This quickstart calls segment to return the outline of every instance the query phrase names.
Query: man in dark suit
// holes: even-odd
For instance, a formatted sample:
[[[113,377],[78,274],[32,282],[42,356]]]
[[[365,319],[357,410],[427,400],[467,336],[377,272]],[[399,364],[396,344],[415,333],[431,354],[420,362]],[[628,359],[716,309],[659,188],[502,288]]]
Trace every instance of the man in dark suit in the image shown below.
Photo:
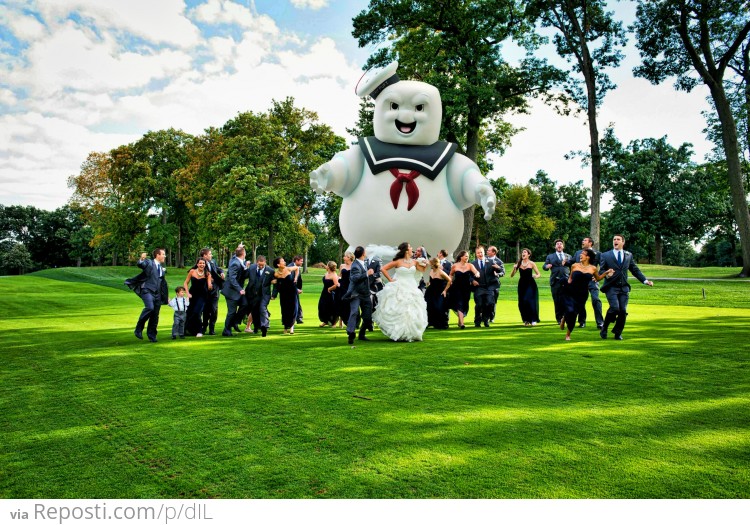
[[[440,267],[447,275],[450,275],[452,264],[448,259],[448,253],[446,249],[441,249],[438,253],[438,259]],[[446,308],[445,311],[446,326],[449,325],[450,308]]]
[[[351,263],[349,288],[345,294],[344,299],[350,300],[350,312],[347,325],[348,344],[353,344],[355,336],[358,314],[361,309],[361,323],[358,340],[367,340],[365,333],[368,328],[372,329],[372,308],[371,293],[369,283],[369,277],[374,274],[373,269],[368,269],[365,260],[365,248],[359,245],[354,252],[355,260]]]
[[[441,267],[444,272],[449,275],[452,267],[452,263],[447,259],[448,255],[447,251],[444,249],[440,249],[438,255],[438,259]]]
[[[622,333],[626,321],[630,287],[627,276],[628,271],[642,283],[648,286],[653,286],[653,281],[648,281],[635,262],[631,253],[624,250],[625,239],[622,234],[614,234],[613,239],[613,250],[601,253],[599,273],[603,273],[610,269],[614,270],[613,274],[605,280],[600,290],[606,294],[609,306],[600,335],[602,339],[606,339],[609,325],[614,322],[612,332],[616,340],[622,340]]]
[[[490,264],[496,264],[500,266],[501,270],[502,271],[498,273],[498,277],[503,277],[505,274],[504,264],[502,260],[497,256],[498,251],[495,246],[489,246],[487,249],[487,258],[490,262]],[[499,295],[499,291],[500,285],[498,280],[498,287],[493,291],[494,297],[494,301],[492,305],[490,317],[490,323],[494,322],[496,306],[498,299]]]
[[[227,277],[222,288],[222,292],[225,297],[227,305],[227,313],[222,334],[222,336],[232,336],[232,328],[239,332],[238,324],[239,320],[238,314],[241,307],[245,293],[244,287],[244,283],[247,277],[247,270],[245,260],[246,252],[244,246],[240,245],[235,251],[235,255],[231,259],[226,273]]]
[[[165,250],[160,248],[153,251],[153,260],[147,259],[147,253],[143,251],[136,265],[143,271],[137,276],[125,281],[125,284],[138,294],[145,306],[140,315],[135,328],[134,335],[139,339],[143,339],[142,333],[145,325],[148,323],[146,328],[149,341],[153,343],[157,342],[157,330],[161,305],[168,303],[168,288],[165,276],[166,271],[163,266],[165,259]]]
[[[500,286],[498,277],[504,275],[504,267],[490,260],[485,257],[484,247],[480,245],[475,250],[476,259],[471,264],[479,271],[480,277],[471,281],[474,288],[474,298],[475,308],[474,327],[480,327],[483,323],[485,327],[489,327],[489,323],[491,316],[495,300],[495,292]]]
[[[204,313],[202,333],[210,335],[215,335],[215,325],[217,320],[219,295],[224,283],[224,272],[212,259],[212,250],[209,248],[205,248],[200,251],[200,256],[206,263],[206,271],[210,273],[213,287],[209,290],[207,300],[207,308]]]
[[[560,323],[565,313],[565,308],[563,294],[563,288],[568,279],[570,271],[567,264],[571,256],[564,252],[564,242],[560,239],[555,239],[555,251],[547,256],[543,268],[546,272],[551,270],[550,281],[551,292],[554,304],[556,323]]]
[[[372,268],[373,272],[368,279],[371,292],[373,312],[377,309],[377,293],[384,288],[383,287],[381,272],[382,260],[377,254],[375,256],[366,261],[368,270]],[[372,331],[372,326],[369,330]]]
[[[262,337],[266,337],[269,326],[268,309],[272,293],[271,286],[274,279],[274,272],[267,266],[265,257],[261,255],[257,257],[256,263],[251,265],[248,269],[248,282],[245,291],[249,310],[252,315],[253,332],[257,334],[260,328]]]
[[[296,324],[303,324],[303,314],[300,297],[303,291],[303,282],[302,275],[304,258],[300,255],[296,255],[293,259],[293,264],[290,266],[295,266],[299,267],[299,271],[297,272],[295,282],[297,289],[296,320]]]

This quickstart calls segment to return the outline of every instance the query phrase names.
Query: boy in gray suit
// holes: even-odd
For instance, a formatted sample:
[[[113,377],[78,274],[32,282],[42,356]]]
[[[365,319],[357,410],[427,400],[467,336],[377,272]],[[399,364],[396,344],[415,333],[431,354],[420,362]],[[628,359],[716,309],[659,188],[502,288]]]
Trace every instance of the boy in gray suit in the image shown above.
[[[178,286],[175,290],[175,297],[169,301],[169,305],[174,311],[174,315],[172,331],[172,339],[176,339],[178,336],[182,339],[184,336],[185,327],[187,316],[187,307],[189,306],[190,302],[186,296],[186,289],[182,286]]]

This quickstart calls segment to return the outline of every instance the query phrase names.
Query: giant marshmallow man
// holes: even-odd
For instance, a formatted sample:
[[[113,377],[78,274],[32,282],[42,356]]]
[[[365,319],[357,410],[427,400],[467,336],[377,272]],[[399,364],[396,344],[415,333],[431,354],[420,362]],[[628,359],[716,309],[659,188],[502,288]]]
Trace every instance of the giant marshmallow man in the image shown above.
[[[310,174],[310,186],[319,194],[330,191],[343,198],[339,221],[343,237],[352,246],[365,246],[370,254],[395,252],[395,246],[406,240],[414,246],[423,245],[431,255],[443,248],[452,253],[459,245],[463,232],[463,210],[478,203],[483,208],[485,220],[489,220],[495,210],[496,198],[490,184],[481,174],[477,165],[467,157],[455,152],[458,145],[438,140],[442,116],[442,106],[438,88],[424,82],[399,80],[396,71],[398,63],[394,62],[384,68],[366,73],[356,87],[356,94],[361,97],[371,96],[375,102],[373,122],[375,137],[359,137],[358,144],[338,154]]]

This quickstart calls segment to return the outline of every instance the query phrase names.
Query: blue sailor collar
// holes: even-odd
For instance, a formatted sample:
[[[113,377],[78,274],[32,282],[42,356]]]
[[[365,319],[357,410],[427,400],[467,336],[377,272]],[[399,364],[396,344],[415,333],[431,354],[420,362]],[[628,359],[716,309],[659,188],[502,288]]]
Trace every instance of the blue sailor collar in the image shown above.
[[[433,181],[446,165],[457,150],[457,144],[440,141],[428,146],[419,146],[395,144],[383,142],[374,137],[358,137],[359,145],[372,173],[377,174],[394,168],[414,170]]]

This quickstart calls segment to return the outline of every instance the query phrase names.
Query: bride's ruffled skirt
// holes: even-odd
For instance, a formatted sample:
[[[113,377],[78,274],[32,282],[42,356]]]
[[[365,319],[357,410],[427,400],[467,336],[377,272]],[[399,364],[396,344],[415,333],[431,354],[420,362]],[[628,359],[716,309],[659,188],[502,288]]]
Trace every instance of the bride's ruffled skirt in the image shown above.
[[[418,288],[413,279],[403,279],[389,283],[377,294],[378,300],[377,308],[373,315],[373,319],[378,325],[380,329],[386,336],[395,341],[421,341],[428,324],[427,309],[423,294]]]

